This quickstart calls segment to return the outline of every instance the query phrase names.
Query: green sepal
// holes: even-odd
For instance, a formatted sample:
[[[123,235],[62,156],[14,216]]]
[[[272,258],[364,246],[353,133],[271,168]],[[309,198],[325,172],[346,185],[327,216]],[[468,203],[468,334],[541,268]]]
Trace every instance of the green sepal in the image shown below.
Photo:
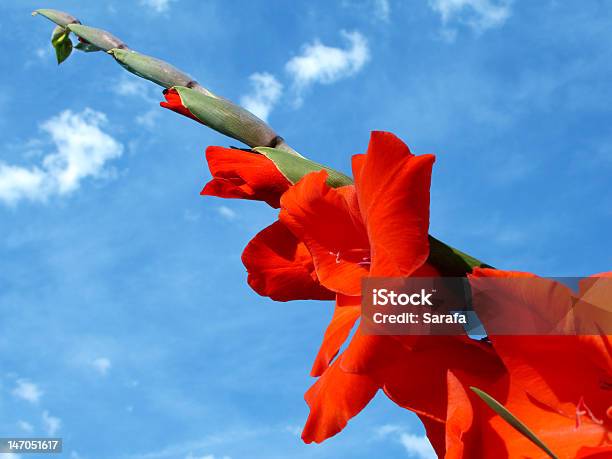
[[[334,188],[354,184],[351,178],[340,172],[310,160],[302,157],[291,154],[286,151],[274,148],[262,147],[256,147],[255,151],[265,156],[272,161],[283,175],[293,184],[297,183],[300,179],[309,173],[323,170],[327,171],[328,175],[326,182],[330,187]]]
[[[66,27],[76,35],[90,44],[102,50],[107,51],[117,48],[126,48],[126,45],[118,38],[104,30],[87,26],[80,24],[71,24]]]
[[[197,90],[180,86],[173,87],[178,93],[184,106],[202,123],[219,132],[242,142],[251,147],[271,145],[280,137],[263,121],[245,109],[225,99],[209,96]]]
[[[428,262],[440,271],[443,276],[450,277],[464,277],[476,267],[485,268],[493,268],[493,267],[461,251],[450,246],[430,235],[429,238],[430,252]]]
[[[51,40],[52,46],[54,47],[58,64],[59,65],[68,58],[72,51],[73,46],[71,41],[69,37],[70,31],[58,25],[54,29],[52,33]]]
[[[40,15],[48,19],[61,27],[65,27],[70,24],[77,24],[81,22],[74,17],[67,13],[60,11],[52,9],[38,9],[32,12],[32,16]]]
[[[491,409],[516,430],[532,442],[541,449],[553,459],[559,459],[533,432],[504,406],[491,396],[485,392],[475,387],[470,387],[470,389],[480,397]]]
[[[91,52],[95,52],[102,51],[102,49],[93,45],[89,43],[79,42],[75,47],[74,45],[74,49],[84,52],[88,53]]]

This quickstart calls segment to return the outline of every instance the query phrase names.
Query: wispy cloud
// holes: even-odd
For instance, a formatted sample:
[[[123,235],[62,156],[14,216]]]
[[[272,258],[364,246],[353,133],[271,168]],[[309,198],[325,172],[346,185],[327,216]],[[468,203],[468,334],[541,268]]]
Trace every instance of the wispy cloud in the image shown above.
[[[23,420],[19,420],[17,423],[18,428],[22,431],[28,433],[34,432],[33,431],[34,429],[32,425],[28,422]]]
[[[341,5],[346,8],[350,8],[376,21],[389,22],[391,17],[391,5],[390,0],[342,0]]]
[[[341,31],[342,36],[348,44],[346,48],[333,47],[325,45],[318,40],[303,46],[302,52],[288,61],[285,68],[293,81],[293,87],[296,93],[296,104],[301,105],[303,93],[307,88],[316,83],[323,84],[330,84],[359,72],[367,62],[370,56],[368,42],[362,34],[356,31],[349,32]]]
[[[191,453],[190,453],[184,458],[187,459],[232,459],[228,456],[217,456],[210,454],[205,455],[201,456],[195,456]]]
[[[42,414],[42,420],[43,424],[46,434],[52,437],[57,434],[61,427],[61,419],[50,415],[48,411],[44,411]]]
[[[151,129],[155,129],[157,122],[158,117],[159,118],[160,114],[159,110],[155,109],[156,110],[149,110],[141,114],[136,117],[136,123],[146,128]]]
[[[89,109],[79,113],[66,110],[42,124],[42,130],[49,135],[55,147],[55,151],[45,156],[40,164],[29,167],[11,165],[0,162],[0,202],[9,205],[14,205],[23,200],[45,202],[50,196],[70,194],[78,189],[82,180],[89,177],[99,178],[108,176],[109,172],[104,168],[107,162],[122,155],[123,145],[100,128],[107,122],[105,114]]]
[[[478,33],[481,33],[488,29],[501,26],[511,16],[511,0],[429,0],[429,4],[433,10],[440,14],[442,22],[445,27],[443,33],[446,38],[450,40],[454,39],[457,31],[450,26],[453,24],[463,24],[468,26]]]
[[[401,433],[399,440],[404,447],[409,457],[412,457],[416,459],[436,459],[437,456],[426,436],[422,435],[416,435],[408,433]]]
[[[12,392],[15,397],[32,403],[37,403],[43,394],[43,393],[36,384],[28,380],[24,379],[19,379],[16,381],[16,385]]]
[[[92,367],[101,375],[103,376],[107,374],[110,369],[112,365],[110,359],[109,359],[105,357],[101,357],[94,359],[91,363]]]
[[[177,0],[140,0],[141,5],[152,9],[155,13],[163,13],[169,10],[170,4]]]
[[[374,9],[374,13],[377,18],[383,21],[388,22],[390,19],[391,12],[391,8],[389,0],[373,0]]]
[[[272,109],[282,95],[283,85],[270,73],[265,72],[251,74],[249,78],[251,88],[251,92],[241,98],[241,105],[265,121],[266,121]]]
[[[126,74],[122,74],[115,82],[112,86],[112,91],[116,94],[123,97],[134,97],[139,98],[148,103],[155,103],[157,106],[158,99],[154,97],[153,90],[154,92],[154,87],[148,82],[138,78],[133,75]]]
[[[217,210],[220,216],[227,220],[231,221],[237,219],[238,215],[235,211],[230,208],[226,206],[218,206]]]
[[[375,430],[377,438],[382,439],[390,437],[401,444],[407,452],[409,458],[418,459],[435,459],[437,456],[427,437],[423,435],[416,435],[407,431],[404,427],[396,425],[384,425]]]

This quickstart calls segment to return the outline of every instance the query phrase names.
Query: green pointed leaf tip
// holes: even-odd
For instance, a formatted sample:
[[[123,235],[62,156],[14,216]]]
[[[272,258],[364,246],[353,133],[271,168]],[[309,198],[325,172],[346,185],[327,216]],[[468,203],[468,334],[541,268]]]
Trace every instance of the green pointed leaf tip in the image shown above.
[[[353,184],[353,180],[349,177],[340,172],[307,159],[289,153],[283,150],[273,148],[259,147],[253,150],[262,154],[272,161],[283,175],[293,184],[297,183],[304,176],[309,173],[323,170],[327,171],[328,175],[326,182],[329,186],[335,188]]]
[[[127,46],[118,38],[104,30],[78,24],[71,24],[66,27],[80,38],[85,40],[89,43],[104,51],[108,51],[112,49],[127,48]]]
[[[279,137],[266,123],[245,109],[227,100],[206,95],[194,89],[179,86],[175,88],[181,98],[183,105],[197,118],[204,124],[219,132],[242,142],[251,147],[265,146],[274,144]]]
[[[94,45],[88,43],[80,42],[73,48],[80,51],[88,53],[91,52],[97,52],[102,51],[102,50]]]
[[[65,27],[70,24],[77,24],[81,22],[71,15],[67,13],[60,11],[52,9],[38,9],[31,13],[33,16],[40,15],[46,18],[60,26]]]
[[[490,395],[483,391],[475,387],[470,387],[470,389],[480,397],[487,405],[516,430],[545,452],[553,459],[559,459],[534,433],[505,407]]]
[[[186,86],[192,84],[193,80],[190,76],[182,72],[171,65],[163,61],[134,51],[123,49],[112,49],[108,51],[114,58],[117,62],[130,72],[155,83],[165,88],[169,88],[175,86]]]
[[[71,41],[69,37],[70,31],[60,26],[56,26],[52,32],[51,41],[56,53],[56,58],[59,65],[68,58],[72,51],[73,46]]]

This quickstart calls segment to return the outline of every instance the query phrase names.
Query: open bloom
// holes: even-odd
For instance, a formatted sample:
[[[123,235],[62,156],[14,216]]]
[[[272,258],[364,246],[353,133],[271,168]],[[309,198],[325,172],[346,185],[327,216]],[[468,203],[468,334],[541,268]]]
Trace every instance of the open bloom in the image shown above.
[[[285,178],[271,160],[256,152],[212,146],[207,148],[206,156],[213,179],[206,185],[200,194],[215,196],[223,198],[236,198],[265,201],[271,206],[278,208],[281,195],[291,186],[290,182]]]
[[[163,94],[166,100],[165,102],[160,102],[160,106],[171,110],[175,112],[188,117],[198,122],[203,124],[196,116],[192,114],[190,110],[184,105],[180,96],[177,90],[173,88],[168,88],[163,91]]]
[[[607,334],[578,336],[490,336],[494,349],[506,368],[507,376],[496,381],[490,378],[471,384],[484,390],[500,402],[529,428],[560,458],[597,458],[612,457],[612,337]],[[448,374],[449,412],[453,412],[452,426],[446,433],[453,443],[461,444],[461,453],[455,457],[546,457],[542,451],[495,413],[470,391],[468,386],[453,374]],[[560,285],[546,290],[549,294],[547,308],[554,309],[562,299],[558,293],[563,291],[568,300],[572,295],[571,289]],[[499,277],[534,276],[530,274],[484,269],[474,269],[473,277]],[[537,292],[532,296],[525,296],[514,304],[518,313],[523,309],[531,309],[531,303],[546,300]],[[593,284],[588,277],[582,282],[578,298],[595,294],[589,289]],[[612,276],[608,273],[600,276]]]
[[[312,369],[312,375],[320,378],[305,395],[311,411],[303,433],[305,442],[320,442],[340,431],[351,417],[357,414],[381,388],[398,404],[420,414],[432,436],[443,436],[446,419],[446,373],[449,368],[460,368],[466,375],[490,373],[494,376],[503,370],[489,345],[464,337],[366,336],[359,328],[344,353],[337,355],[361,313],[361,281],[364,276],[398,277],[436,275],[436,270],[428,264],[429,190],[434,155],[414,156],[403,142],[390,133],[373,132],[367,154],[353,157],[354,185],[334,189],[326,184],[326,171],[310,173],[282,195],[278,225],[288,230],[288,238],[282,243],[304,244],[311,256],[315,274],[322,287],[336,294],[336,307]],[[243,258],[251,279],[264,279],[271,284],[270,276],[259,269],[258,260],[267,256],[267,263],[285,266],[287,258],[269,256],[278,252],[279,238],[270,238],[262,245],[261,233],[246,248]],[[282,275],[274,279],[280,289]],[[446,447],[443,441],[437,448],[443,452]]]

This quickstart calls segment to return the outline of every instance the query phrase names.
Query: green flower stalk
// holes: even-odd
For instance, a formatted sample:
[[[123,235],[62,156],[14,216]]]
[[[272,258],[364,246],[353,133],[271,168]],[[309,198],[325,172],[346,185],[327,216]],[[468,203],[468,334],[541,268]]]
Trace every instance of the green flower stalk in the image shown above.
[[[167,102],[161,102],[163,106],[190,117],[221,133],[244,143],[266,157],[294,183],[309,172],[324,169],[328,171],[331,186],[341,186],[352,183],[352,179],[327,167],[304,158],[291,147],[265,122],[244,108],[215,94],[201,85],[189,75],[164,61],[132,50],[120,39],[107,31],[84,25],[75,17],[67,13],[51,9],[38,9],[31,14],[43,16],[58,25],[52,35],[52,43],[56,51],[58,63],[63,62],[70,54],[73,48],[69,36],[71,32],[78,37],[80,42],[74,49],[85,52],[105,51],[120,65],[129,72],[163,87]],[[463,276],[475,267],[490,267],[478,260],[430,236],[430,261],[445,276]]]

